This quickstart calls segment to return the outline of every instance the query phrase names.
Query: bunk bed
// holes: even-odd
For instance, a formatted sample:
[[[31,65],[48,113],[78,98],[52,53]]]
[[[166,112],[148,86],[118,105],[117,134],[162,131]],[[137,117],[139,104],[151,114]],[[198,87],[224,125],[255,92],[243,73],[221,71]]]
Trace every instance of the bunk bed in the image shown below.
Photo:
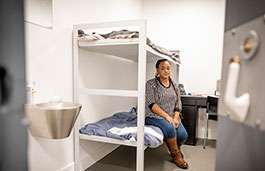
[[[147,39],[146,34],[146,20],[140,19],[142,20],[136,20],[113,22],[86,24],[75,25],[73,32],[73,101],[80,103],[80,95],[104,96],[115,97],[125,97],[136,98],[137,114],[137,141],[123,140],[112,138],[99,136],[80,134],[79,129],[85,125],[81,124],[80,117],[79,117],[76,123],[74,131],[74,152],[75,170],[81,170],[85,168],[80,168],[80,158],[79,154],[80,150],[80,141],[93,141],[121,145],[132,146],[137,148],[136,170],[140,171],[144,170],[144,150],[147,148],[144,144],[144,129],[145,107],[145,85],[147,74],[147,64],[157,61],[157,59],[163,58],[167,59],[176,66],[176,73],[178,76],[179,63],[171,58],[156,51],[146,44]],[[100,88],[94,87],[92,88],[80,87],[79,72],[80,63],[79,59],[81,54],[79,50],[83,50],[99,54],[115,56],[132,61],[137,65],[137,84],[136,89],[126,89]],[[78,29],[99,29],[113,27],[128,27],[130,26],[137,26],[139,29],[139,38],[123,39],[111,39],[92,41],[78,41]],[[87,107],[84,104],[83,108]],[[108,150],[110,153],[112,150]],[[112,149],[118,148],[116,147]]]

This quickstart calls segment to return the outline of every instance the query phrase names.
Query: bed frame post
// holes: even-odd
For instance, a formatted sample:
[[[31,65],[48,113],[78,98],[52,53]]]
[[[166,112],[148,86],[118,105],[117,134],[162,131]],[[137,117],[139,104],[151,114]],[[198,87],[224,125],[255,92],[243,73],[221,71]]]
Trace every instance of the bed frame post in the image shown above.
[[[73,32],[73,62],[72,60],[73,64],[73,102],[75,103],[79,103],[78,98],[78,88],[79,88],[78,83],[79,77],[78,79],[79,74],[78,67],[78,59],[79,61],[78,52],[78,43],[77,39],[78,33],[78,28],[76,27],[74,27]],[[74,159],[74,169],[75,171],[79,171],[80,170],[79,165],[79,117],[78,117],[75,124],[73,131],[73,139]]]
[[[137,157],[136,170],[139,171],[143,171],[144,169],[144,134],[145,114],[145,92],[146,72],[146,24],[146,20],[140,20],[139,23],[139,37],[138,58],[138,102],[137,107],[138,105],[137,111],[138,115],[137,116]]]

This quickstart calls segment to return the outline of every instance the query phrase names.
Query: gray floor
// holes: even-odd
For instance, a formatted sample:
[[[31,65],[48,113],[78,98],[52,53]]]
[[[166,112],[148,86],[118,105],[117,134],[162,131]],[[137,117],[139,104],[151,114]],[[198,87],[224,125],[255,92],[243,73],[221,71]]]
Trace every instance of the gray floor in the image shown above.
[[[87,171],[134,171],[136,167],[136,148],[132,147],[124,146],[120,146],[120,147],[86,170]],[[189,163],[188,171],[196,171],[200,170],[207,171],[213,171],[215,167],[215,158],[216,150],[215,146],[216,142],[214,141],[208,141],[208,144],[206,148],[207,149],[203,149],[202,144],[202,140],[198,140],[197,145],[195,146],[185,145],[181,148],[184,155],[184,159]],[[171,171],[184,170],[179,168],[174,164],[170,160],[170,156],[165,143],[157,148],[147,148],[145,151],[145,171]]]

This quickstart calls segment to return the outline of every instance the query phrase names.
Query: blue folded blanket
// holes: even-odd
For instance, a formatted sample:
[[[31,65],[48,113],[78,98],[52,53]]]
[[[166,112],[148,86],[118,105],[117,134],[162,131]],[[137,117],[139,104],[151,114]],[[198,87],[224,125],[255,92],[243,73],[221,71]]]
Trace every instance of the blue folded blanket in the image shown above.
[[[80,133],[89,135],[93,135],[102,136],[120,139],[124,140],[137,141],[137,112],[136,108],[132,108],[129,112],[121,112],[117,113],[110,117],[106,118],[103,119],[95,123],[90,123],[85,126],[79,130]],[[144,143],[144,144],[149,147],[154,148],[159,146],[164,143],[163,142],[163,135],[162,131],[158,127],[147,125],[145,126]]]

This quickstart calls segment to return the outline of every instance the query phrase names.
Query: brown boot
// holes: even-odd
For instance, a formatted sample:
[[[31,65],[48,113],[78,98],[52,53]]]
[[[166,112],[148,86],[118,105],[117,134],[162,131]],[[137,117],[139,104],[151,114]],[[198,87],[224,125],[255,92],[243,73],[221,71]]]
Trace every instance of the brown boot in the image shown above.
[[[184,161],[181,155],[181,153],[177,144],[177,139],[176,137],[172,137],[174,138],[165,139],[166,145],[167,143],[168,148],[171,153],[171,161],[177,165],[177,166],[181,168],[186,169],[188,168],[188,164]]]
[[[181,148],[182,144],[178,144],[179,150],[183,159],[184,159],[184,156],[181,150]]]
[[[178,144],[179,150],[183,159],[184,159],[184,156],[182,152],[181,153],[181,148],[182,144]]]

